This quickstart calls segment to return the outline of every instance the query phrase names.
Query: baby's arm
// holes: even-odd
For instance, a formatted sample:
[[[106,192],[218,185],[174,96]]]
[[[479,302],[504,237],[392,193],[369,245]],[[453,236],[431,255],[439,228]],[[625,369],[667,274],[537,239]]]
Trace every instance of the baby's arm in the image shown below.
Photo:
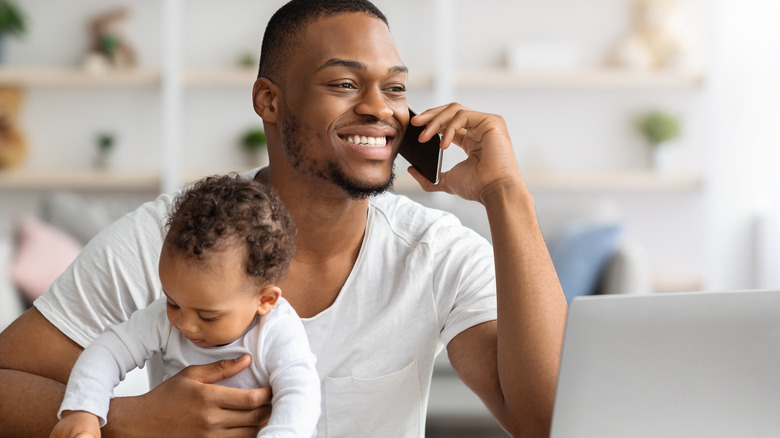
[[[282,315],[282,320],[270,327],[264,344],[263,359],[270,374],[270,382],[273,394],[271,415],[268,425],[259,432],[258,437],[268,438],[289,437],[310,437],[314,434],[320,414],[321,384],[315,365],[316,359],[310,348],[303,324],[297,316],[293,315]]]
[[[85,411],[97,416],[99,427],[105,426],[108,411],[114,388],[123,380],[127,372],[137,367],[142,367],[153,354],[160,349],[164,324],[160,323],[160,314],[164,315],[164,302],[158,300],[147,308],[134,312],[126,322],[109,328],[89,345],[81,354],[74,366],[67,384],[65,395],[58,414],[62,420],[64,411]]]
[[[101,434],[98,417],[91,413],[84,411],[66,411],[62,413],[62,420],[58,422],[52,431],[50,438],[100,438]]]

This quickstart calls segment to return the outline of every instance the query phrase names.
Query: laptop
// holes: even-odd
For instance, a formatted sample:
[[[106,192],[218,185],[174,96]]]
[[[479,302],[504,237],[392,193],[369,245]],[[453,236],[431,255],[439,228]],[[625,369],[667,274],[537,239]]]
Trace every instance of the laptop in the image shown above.
[[[574,299],[570,305],[557,388],[551,438],[605,438],[780,437],[780,291],[757,291],[663,293],[640,295],[587,296]]]

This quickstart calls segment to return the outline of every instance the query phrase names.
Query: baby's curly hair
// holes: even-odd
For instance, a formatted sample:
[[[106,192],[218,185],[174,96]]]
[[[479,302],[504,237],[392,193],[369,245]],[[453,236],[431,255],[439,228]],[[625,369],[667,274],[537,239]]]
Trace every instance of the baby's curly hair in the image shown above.
[[[296,229],[291,216],[274,189],[259,182],[238,177],[234,174],[220,176],[210,176],[199,181],[177,197],[166,224],[168,232],[164,243],[178,250],[177,254],[202,261],[209,253],[221,251],[240,241],[246,246],[245,266],[247,275],[261,285],[274,284],[280,281],[286,274],[295,251],[295,239]]]

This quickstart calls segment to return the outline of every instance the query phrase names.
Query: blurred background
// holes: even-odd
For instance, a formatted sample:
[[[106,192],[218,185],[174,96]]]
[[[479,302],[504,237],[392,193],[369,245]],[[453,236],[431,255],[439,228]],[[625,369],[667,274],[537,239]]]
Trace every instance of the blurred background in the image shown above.
[[[639,293],[780,287],[777,222],[780,199],[780,33],[780,4],[774,0],[413,0],[375,0],[387,16],[402,57],[410,69],[408,103],[419,111],[455,100],[473,109],[502,115],[507,122],[520,167],[537,202],[538,216],[568,298],[593,293]],[[69,0],[67,7],[53,0],[0,1],[0,269],[1,329],[36,298],[94,234],[134,206],[210,173],[253,168],[264,163],[264,137],[250,101],[264,24],[283,1],[221,0]],[[444,357],[436,372],[428,422],[431,436],[487,436],[495,427],[484,410],[450,371]],[[395,191],[451,212],[490,239],[480,205],[419,191],[399,158]],[[445,155],[445,170],[463,156],[452,148]]]

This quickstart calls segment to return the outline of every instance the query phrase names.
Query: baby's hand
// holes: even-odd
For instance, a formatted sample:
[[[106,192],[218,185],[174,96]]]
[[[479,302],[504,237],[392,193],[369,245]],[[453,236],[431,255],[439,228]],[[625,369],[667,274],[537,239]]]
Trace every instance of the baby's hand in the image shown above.
[[[84,411],[64,411],[62,415],[63,418],[57,423],[51,433],[50,438],[101,438],[101,433],[98,418],[94,414]]]

